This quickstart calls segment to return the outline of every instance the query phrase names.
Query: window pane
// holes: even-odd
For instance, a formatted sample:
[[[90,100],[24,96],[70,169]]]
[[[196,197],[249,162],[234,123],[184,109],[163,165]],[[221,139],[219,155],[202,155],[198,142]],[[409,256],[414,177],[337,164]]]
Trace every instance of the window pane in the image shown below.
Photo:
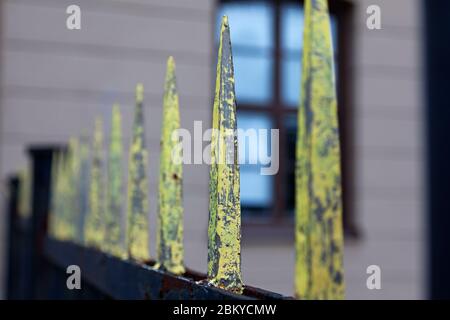
[[[270,146],[270,130],[272,123],[268,115],[261,113],[244,112],[240,111],[237,119],[239,139],[239,156],[241,180],[240,178],[241,203],[243,208],[243,212],[249,212],[260,215],[266,213],[268,208],[272,205],[273,197],[273,175],[261,175],[261,168],[271,165],[265,162],[271,153]],[[268,130],[267,136],[260,136],[260,130]]]
[[[246,207],[261,208],[267,208],[271,203],[272,183],[271,179],[266,176],[260,175],[259,170],[260,169],[248,167],[250,168],[241,168],[241,181],[240,185],[241,191],[241,202],[242,206]]]
[[[282,11],[282,22],[281,29],[282,27],[281,44],[283,50],[292,50],[299,51],[302,49],[303,29],[304,24],[303,17],[303,8],[299,5],[292,4],[283,6]]]
[[[237,104],[242,103],[262,104],[267,103],[272,99],[272,59],[265,57],[252,57],[235,54],[234,57],[235,85]]]
[[[237,2],[235,3],[226,3],[221,5],[218,14],[216,22],[216,42],[218,42],[220,32],[220,25],[222,16],[227,15],[229,20],[231,36],[233,47],[245,46],[246,47],[254,47],[262,49],[272,49],[274,40],[273,33],[273,8],[269,5],[263,2],[241,3]]]
[[[282,7],[282,48],[283,52],[282,56],[281,93],[283,103],[292,108],[297,108],[299,104],[301,76],[301,61],[303,42],[303,8],[299,5],[290,4]],[[330,17],[334,53],[336,57],[337,43],[337,26],[335,16]],[[337,80],[337,66],[335,62],[336,76]]]
[[[222,4],[218,11],[216,23],[216,44],[219,37],[219,31],[221,19],[223,15],[227,15],[229,19],[234,61],[235,81],[235,85],[237,104],[242,103],[258,105],[266,105],[271,102],[273,95],[273,50],[274,45],[273,14],[273,7],[267,3],[256,1],[244,3],[239,2],[227,3]]]
[[[289,57],[282,60],[282,72],[283,76],[282,81],[282,91],[283,103],[289,106],[294,107],[298,107],[300,95],[301,71],[301,62],[300,58]]]

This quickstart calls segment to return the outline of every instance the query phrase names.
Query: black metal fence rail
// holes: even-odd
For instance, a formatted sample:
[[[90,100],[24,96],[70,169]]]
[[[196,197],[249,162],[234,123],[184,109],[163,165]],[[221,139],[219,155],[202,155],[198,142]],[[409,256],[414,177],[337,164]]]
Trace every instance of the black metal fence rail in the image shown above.
[[[116,299],[170,299],[174,300],[183,299],[194,299],[198,300],[213,299],[227,300],[232,299],[285,299],[282,295],[250,287],[246,287],[243,295],[238,295],[200,283],[207,277],[190,271],[186,272],[183,276],[175,276],[163,271],[152,268],[151,264],[145,265],[131,261],[126,261],[97,250],[80,246],[73,243],[60,241],[48,238],[45,242],[44,251],[45,256],[48,261],[63,271],[69,266],[74,264],[80,267],[84,282],[91,288],[95,288],[107,298]],[[55,281],[50,279],[53,284]]]

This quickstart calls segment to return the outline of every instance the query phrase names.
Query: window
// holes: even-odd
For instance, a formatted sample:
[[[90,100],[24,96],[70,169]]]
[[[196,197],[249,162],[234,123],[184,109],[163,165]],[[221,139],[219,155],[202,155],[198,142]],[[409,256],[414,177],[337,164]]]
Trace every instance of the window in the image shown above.
[[[238,129],[279,128],[279,172],[275,175],[260,175],[261,164],[241,164],[241,204],[244,224],[281,224],[292,219],[295,208],[295,198],[294,189],[295,151],[297,124],[296,118],[299,101],[299,92],[301,76],[301,63],[303,27],[303,5],[298,1],[230,1],[222,0],[219,5],[216,17],[216,45],[218,40],[221,17],[227,15],[230,22],[235,74],[235,85],[238,114]],[[338,54],[342,40],[340,36],[347,5],[342,2],[342,6],[337,5],[341,1],[333,1],[330,6],[332,35],[336,62],[339,108],[341,127],[347,125],[341,104],[348,104],[341,91],[348,90],[348,86],[340,86],[343,74],[337,71],[345,64],[341,61],[346,58]],[[347,193],[345,173],[343,171],[344,189],[344,215],[350,209],[346,204]],[[256,152],[247,146],[240,148],[240,157],[249,156],[248,152]],[[342,141],[344,153],[346,143]],[[345,136],[341,135],[344,141]]]

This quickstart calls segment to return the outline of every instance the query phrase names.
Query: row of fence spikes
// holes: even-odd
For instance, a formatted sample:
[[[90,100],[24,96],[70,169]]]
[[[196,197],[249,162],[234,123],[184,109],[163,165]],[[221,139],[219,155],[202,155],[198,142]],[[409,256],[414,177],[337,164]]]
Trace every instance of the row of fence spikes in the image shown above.
[[[67,153],[55,153],[52,168],[52,191],[49,230],[50,235],[58,239],[72,241],[102,250],[123,259],[128,258],[144,262],[150,261],[148,238],[148,179],[147,175],[148,163],[148,153],[145,142],[143,99],[144,95],[142,83],[136,86],[136,101],[133,124],[133,134],[129,154],[127,192],[126,224],[127,228],[123,228],[121,213],[123,209],[124,198],[122,166],[123,156],[121,114],[119,107],[116,103],[112,109],[111,132],[107,160],[104,153],[103,123],[101,118],[96,119],[91,148],[84,132],[79,139],[71,138]],[[158,196],[157,267],[176,274],[184,274],[182,186],[182,164],[175,164],[169,153],[177,142],[169,135],[180,126],[178,98],[176,87],[174,58],[170,57],[168,61],[164,97],[159,192]]]
[[[113,106],[110,146],[109,144],[107,175],[104,174],[105,163],[102,118],[96,118],[89,165],[88,145],[85,138],[70,140],[67,154],[56,154],[52,172],[51,235],[61,240],[70,240],[106,251],[118,257],[144,261],[149,261],[148,232],[148,153],[145,144],[143,101],[143,87],[140,83],[136,88],[136,103],[134,115],[132,143],[129,152],[127,194],[127,228],[125,232],[121,228],[120,213],[122,209],[123,198],[121,166],[122,151],[121,117],[118,105]],[[157,221],[157,267],[176,274],[184,274],[182,183],[182,166],[181,162],[182,152],[176,145],[178,141],[171,136],[180,125],[178,96],[176,86],[174,58],[168,59],[164,91]],[[208,256],[208,282],[218,287],[240,293],[243,289],[240,266],[240,225],[239,168],[237,164],[237,138],[233,136],[235,160],[233,164],[212,164],[210,178],[210,206]],[[218,134],[213,134],[211,145],[211,159],[221,156],[214,146],[222,145],[236,129],[236,107],[234,93],[234,78],[228,20],[224,18],[221,31],[216,90],[213,113],[213,128],[218,130]],[[218,148],[223,154],[228,151],[224,148]],[[122,246],[124,234],[126,246]],[[79,216],[72,214],[79,212]]]
[[[295,292],[299,299],[339,299],[344,298],[342,209],[341,190],[340,155],[332,45],[327,0],[306,0],[305,8],[304,48],[302,66],[301,100],[298,115],[298,134],[296,152],[296,243]],[[225,145],[236,128],[236,107],[234,89],[234,76],[228,19],[223,17],[221,26],[213,116],[211,147],[210,194],[208,237],[208,282],[215,286],[238,293],[243,291],[240,254],[241,220],[237,139],[232,137],[235,161],[231,164],[214,161],[230,151],[216,146]],[[157,266],[177,274],[184,273],[183,250],[182,166],[169,161],[169,150],[173,150],[172,139],[167,137],[179,124],[178,97],[176,91],[173,59],[169,59],[165,86],[158,204],[157,241]],[[143,88],[139,84],[136,91],[136,105],[133,129],[133,138],[129,156],[128,193],[126,251],[113,249],[120,238],[114,230],[108,238],[109,245],[102,248],[119,256],[128,256],[133,259],[144,261],[149,259],[148,240],[148,199],[147,195],[148,183],[146,172],[148,157],[144,139],[143,102]],[[104,226],[98,225],[97,208],[109,207],[108,227],[117,223],[117,204],[122,203],[119,178],[114,176],[114,182],[107,189],[108,198],[115,197],[104,203],[100,198],[105,190],[100,188],[103,178],[99,169],[103,166],[101,121],[97,121],[91,165],[90,202],[86,223],[97,227],[86,233],[84,242],[101,248],[105,231]],[[55,160],[52,210],[62,217],[52,217],[52,224],[61,226],[51,230],[60,239],[74,234],[62,219],[68,207],[63,205],[68,192],[67,183],[70,179],[65,174],[77,164],[67,165],[75,152],[69,151],[67,156],[58,155]],[[121,148],[120,135],[112,133],[109,160],[113,167],[118,160]],[[112,127],[120,131],[120,114],[116,110]],[[76,150],[77,143],[71,143],[70,149]]]

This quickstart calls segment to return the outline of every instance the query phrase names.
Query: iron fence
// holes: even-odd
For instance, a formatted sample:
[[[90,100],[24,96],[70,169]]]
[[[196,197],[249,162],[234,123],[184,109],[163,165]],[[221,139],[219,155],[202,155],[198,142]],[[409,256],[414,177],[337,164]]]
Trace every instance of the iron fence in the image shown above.
[[[180,126],[178,96],[175,77],[175,63],[172,57],[168,59],[164,93],[158,201],[156,257],[149,255],[148,182],[147,175],[148,159],[145,138],[143,85],[137,85],[132,140],[128,156],[128,180],[125,186],[121,164],[123,156],[120,108],[114,105],[107,157],[105,155],[103,123],[101,117],[97,119],[90,149],[86,136],[71,139],[67,148],[43,147],[30,149],[32,170],[10,180],[10,215],[9,298],[201,299],[285,299],[289,297],[244,285],[241,275],[241,222],[236,105],[234,93],[234,73],[228,20],[225,16],[221,24],[214,106],[212,120],[207,275],[200,274],[186,268],[184,264],[182,187],[183,179],[182,154],[172,136]],[[333,60],[327,0],[305,1],[305,22],[302,89],[296,152],[296,251],[295,294],[300,299],[340,299],[344,297],[342,212],[340,177],[340,156]],[[83,290],[68,290],[66,268],[76,264],[82,270]],[[121,211],[126,210],[126,227],[121,222]]]

